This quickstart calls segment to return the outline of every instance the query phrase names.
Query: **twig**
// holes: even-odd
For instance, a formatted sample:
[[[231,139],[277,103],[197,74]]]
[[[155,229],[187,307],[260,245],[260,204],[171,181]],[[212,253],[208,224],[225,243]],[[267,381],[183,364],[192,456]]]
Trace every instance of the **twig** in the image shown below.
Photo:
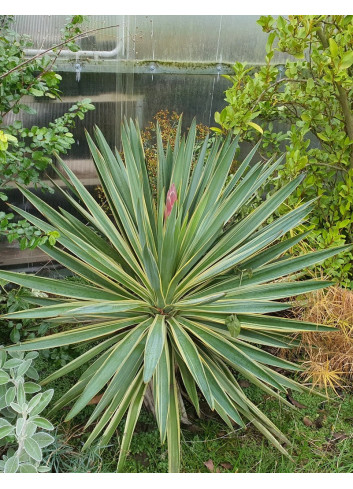
[[[39,57],[44,55],[44,54],[53,50],[60,47],[64,46],[70,42],[72,41],[83,37],[90,33],[119,26],[120,25],[113,25],[111,26],[98,28],[89,30],[79,34],[47,49],[28,59],[0,76],[0,81],[3,77],[4,78],[13,72],[18,70],[24,66],[30,63]]]
[[[307,79],[298,79],[284,78],[280,78],[282,79],[278,80],[270,85],[265,89],[263,91],[255,102],[253,107],[252,110],[253,111],[261,100],[265,93],[272,88],[276,87],[278,85],[283,82],[297,82],[301,83],[303,82],[307,82]]]

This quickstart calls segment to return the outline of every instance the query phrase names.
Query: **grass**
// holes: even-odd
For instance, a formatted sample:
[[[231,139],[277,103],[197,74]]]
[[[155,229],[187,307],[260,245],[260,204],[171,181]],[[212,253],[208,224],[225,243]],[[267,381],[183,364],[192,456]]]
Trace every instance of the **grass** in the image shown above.
[[[288,473],[299,472],[353,472],[353,429],[352,422],[353,396],[347,395],[342,399],[322,403],[322,399],[308,394],[295,397],[300,403],[305,404],[308,408],[294,411],[279,405],[277,401],[263,398],[261,402],[261,409],[279,424],[280,428],[294,443],[291,452],[294,462],[290,461],[269,445],[253,427],[248,426],[246,430],[237,430],[229,434],[218,419],[209,417],[192,425],[192,431],[186,428],[182,432],[183,472],[210,472],[204,463],[212,460],[215,471],[228,472]],[[130,457],[126,466],[127,472],[162,472],[166,470],[165,452],[158,449],[158,437],[152,416],[144,414],[144,424],[151,427],[145,431],[138,431],[133,440]],[[304,416],[313,422],[313,426],[307,427],[303,421]],[[259,397],[259,391],[250,387],[246,390],[253,390],[251,397]],[[345,439],[333,441],[338,434],[347,435]]]
[[[198,419],[190,406],[186,406],[191,425],[183,427],[181,435],[182,441],[182,471],[188,473],[208,472],[215,471],[232,473],[236,472],[247,473],[326,473],[353,472],[353,392],[344,391],[339,398],[332,390],[331,401],[309,393],[292,395],[305,409],[291,409],[270,398],[253,386],[243,387],[246,393],[280,428],[294,444],[289,450],[294,461],[283,456],[265,440],[255,428],[249,425],[244,429],[235,428],[232,433],[219,418],[207,408],[206,404],[201,404],[203,419]],[[87,452],[81,453],[81,448],[88,435],[90,428],[85,433],[83,426],[93,408],[89,405],[71,422],[65,423],[63,412],[53,421],[57,428],[56,444],[48,455],[55,471],[62,472],[115,472],[117,463],[122,429],[113,437],[109,446],[101,453],[94,447]],[[143,409],[131,445],[131,451],[126,463],[125,470],[132,473],[143,472],[150,473],[167,472],[167,445],[161,447],[156,422],[150,413]],[[58,380],[51,385],[55,390],[55,398],[59,398],[72,384],[77,376],[77,372],[73,378],[68,377]],[[43,376],[49,373],[48,363],[43,358],[37,366]]]

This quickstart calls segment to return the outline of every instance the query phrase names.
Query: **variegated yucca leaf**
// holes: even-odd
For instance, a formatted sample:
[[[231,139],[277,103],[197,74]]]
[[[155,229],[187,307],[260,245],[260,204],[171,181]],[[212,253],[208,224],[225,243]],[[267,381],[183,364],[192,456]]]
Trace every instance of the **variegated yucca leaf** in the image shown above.
[[[22,351],[45,349],[84,342],[88,346],[85,352],[44,380],[43,385],[85,365],[86,369],[77,382],[55,403],[54,412],[69,404],[68,421],[80,412],[96,394],[103,393],[86,424],[93,427],[85,444],[85,449],[97,440],[103,448],[110,440],[126,415],[118,467],[122,471],[148,383],[153,394],[156,417],[162,443],[168,441],[169,471],[178,471],[180,466],[180,406],[183,392],[199,414],[199,395],[203,396],[212,410],[216,411],[231,429],[234,422],[241,427],[251,421],[284,455],[289,441],[248,398],[236,379],[239,374],[264,391],[292,407],[285,399],[286,389],[301,391],[306,389],[277,370],[297,371],[299,367],[268,352],[260,347],[289,348],[293,343],[292,334],[304,331],[327,331],[331,328],[270,315],[292,307],[283,299],[328,286],[329,282],[313,280],[287,281],[282,278],[348,249],[344,246],[292,258],[287,251],[305,235],[284,239],[288,232],[306,220],[313,203],[306,203],[268,224],[268,219],[298,186],[304,177],[299,176],[268,198],[244,219],[238,220],[239,213],[280,164],[282,159],[252,163],[257,147],[252,150],[234,174],[228,177],[238,144],[237,139],[216,140],[209,150],[207,137],[196,159],[194,155],[196,125],[194,121],[186,137],[181,137],[181,124],[178,129],[174,147],[163,148],[161,134],[157,131],[158,149],[157,194],[155,199],[149,181],[141,138],[137,124],[125,122],[121,130],[124,159],[111,150],[99,129],[95,128],[95,143],[87,133],[88,143],[111,213],[109,217],[66,164],[60,160],[70,192],[57,186],[81,219],[62,209],[53,208],[27,189],[21,188],[23,194],[43,216],[43,220],[15,207],[16,211],[44,232],[59,231],[56,247],[40,246],[49,256],[85,280],[86,285],[6,271],[0,271],[0,278],[50,294],[47,299],[33,297],[34,308],[2,316],[9,319],[41,318],[58,323],[72,324],[71,329],[8,347]]]

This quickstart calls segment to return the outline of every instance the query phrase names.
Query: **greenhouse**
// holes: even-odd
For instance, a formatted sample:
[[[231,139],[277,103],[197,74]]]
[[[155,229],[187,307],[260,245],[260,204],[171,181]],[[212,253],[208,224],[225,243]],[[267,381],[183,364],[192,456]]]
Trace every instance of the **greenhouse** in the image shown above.
[[[351,473],[353,469],[353,254],[353,15],[0,15],[0,473]]]

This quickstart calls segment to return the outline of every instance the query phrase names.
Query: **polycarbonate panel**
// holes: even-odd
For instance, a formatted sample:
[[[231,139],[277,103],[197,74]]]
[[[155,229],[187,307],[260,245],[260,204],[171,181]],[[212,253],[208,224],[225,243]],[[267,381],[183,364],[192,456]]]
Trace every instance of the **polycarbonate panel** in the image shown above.
[[[106,136],[110,145],[120,147],[120,126],[124,117],[137,119],[143,129],[159,110],[166,109],[184,114],[185,127],[190,124],[193,117],[209,126],[214,125],[214,112],[224,108],[224,91],[230,84],[219,74],[194,74],[194,64],[208,62],[214,66],[209,73],[216,73],[217,63],[226,63],[245,60],[250,64],[262,59],[265,52],[264,42],[266,37],[256,23],[257,16],[89,16],[84,29],[91,29],[119,23],[119,28],[112,37],[111,31],[99,30],[93,41],[89,36],[83,49],[102,48],[93,59],[88,60],[80,53],[75,54],[75,60],[57,64],[63,79],[60,87],[63,93],[62,101],[30,97],[26,102],[37,110],[37,115],[8,115],[7,122],[21,118],[26,126],[44,126],[62,115],[79,99],[90,98],[96,109],[86,114],[84,121],[77,120],[77,125],[73,132],[77,141],[65,158],[86,185],[95,185],[97,179],[84,135],[84,127],[91,132],[94,124],[98,125]],[[33,37],[38,48],[46,48],[59,40],[58,33],[67,20],[67,16],[16,16],[16,29]],[[99,58],[105,53],[115,47],[124,55],[123,59]],[[170,70],[168,74],[163,73],[163,63],[168,63]],[[140,70],[141,61],[145,61],[144,69]]]
[[[14,28],[20,33],[29,35],[33,42],[33,48],[38,49],[47,49],[61,42],[61,30],[67,22],[73,16],[57,15],[45,15],[41,16],[35,15],[31,16],[15,16],[15,21]],[[82,50],[108,51],[112,50],[116,47],[119,31],[123,32],[123,26],[124,16],[86,16],[84,23],[79,26],[83,32],[95,29],[101,29],[94,32],[88,33],[87,36],[77,41]],[[119,26],[101,30],[102,27],[117,26]]]
[[[88,16],[81,30],[89,30],[116,25],[117,27],[92,32],[78,42],[83,51],[92,50],[98,54],[89,63],[91,71],[99,70],[99,58],[111,58],[123,60],[152,61],[159,61],[173,63],[225,63],[232,64],[236,61],[246,62],[250,64],[264,64],[266,35],[255,21],[260,17],[255,15],[219,16],[179,16],[162,15],[158,16]],[[63,16],[16,16],[16,28],[19,32],[28,34],[34,39],[34,48],[45,49],[60,41],[60,31],[69,17]],[[284,53],[276,53],[273,63],[283,63],[287,57]],[[76,57],[73,53],[64,56]]]
[[[214,113],[225,107],[224,92],[230,84],[220,74],[231,71],[231,65],[238,60],[250,64],[264,63],[266,36],[256,22],[258,16],[89,16],[84,30],[119,24],[117,28],[96,31],[80,41],[81,52],[75,53],[66,53],[56,61],[57,70],[62,76],[61,86],[62,100],[28,97],[25,102],[37,110],[37,115],[19,114],[8,114],[6,122],[10,123],[17,119],[22,119],[26,127],[47,125],[62,115],[78,100],[90,98],[96,109],[87,113],[83,121],[78,120],[73,131],[76,143],[63,158],[87,187],[94,191],[98,180],[89,152],[84,133],[85,128],[92,134],[95,123],[101,128],[111,147],[117,146],[120,151],[120,128],[124,117],[138,119],[141,128],[145,127],[159,110],[175,111],[184,115],[184,130],[189,126],[193,118],[209,126],[214,125]],[[59,42],[61,29],[65,23],[67,16],[16,16],[16,29],[34,39],[35,49],[46,49]],[[13,245],[1,243],[2,254],[0,266],[28,263],[43,262],[43,258],[37,251],[19,255]],[[10,195],[10,201],[31,212],[37,212],[16,189]],[[58,191],[53,194],[43,193],[38,190],[42,197],[56,207],[67,205]],[[282,54],[273,60],[282,64],[285,58]],[[6,210],[5,205],[0,202],[0,210]]]
[[[166,16],[126,16],[125,32],[129,34],[129,42],[126,57],[141,60],[156,60],[176,62],[190,62],[233,63],[237,61],[246,62],[250,64],[263,64],[266,53],[265,48],[267,36],[256,22],[259,16],[244,15],[228,16]],[[274,62],[281,63],[287,58],[282,54],[274,58]]]

